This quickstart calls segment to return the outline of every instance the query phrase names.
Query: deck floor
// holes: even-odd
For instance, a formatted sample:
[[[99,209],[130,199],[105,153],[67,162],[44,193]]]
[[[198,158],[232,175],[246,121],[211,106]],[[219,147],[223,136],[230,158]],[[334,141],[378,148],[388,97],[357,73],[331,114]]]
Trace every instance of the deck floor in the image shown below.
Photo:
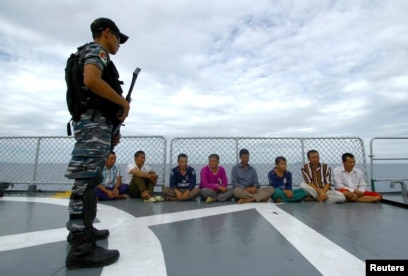
[[[235,204],[231,202],[206,204],[199,200],[192,202],[168,202],[146,203],[139,199],[130,199],[98,203],[98,214],[94,226],[100,229],[108,228],[111,234],[108,240],[98,241],[99,245],[120,250],[121,255],[117,263],[103,268],[67,271],[65,267],[65,257],[69,246],[66,241],[67,231],[64,226],[68,216],[68,199],[54,198],[42,196],[26,196],[6,195],[0,199],[0,275],[208,275],[365,275],[365,259],[408,259],[407,209],[383,203],[365,204],[361,203],[323,204],[308,202],[285,204],[263,203]]]

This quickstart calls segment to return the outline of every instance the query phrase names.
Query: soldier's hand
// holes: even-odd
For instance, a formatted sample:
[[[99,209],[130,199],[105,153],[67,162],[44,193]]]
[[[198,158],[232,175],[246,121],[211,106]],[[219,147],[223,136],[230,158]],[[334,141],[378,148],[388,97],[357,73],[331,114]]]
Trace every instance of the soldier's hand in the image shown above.
[[[113,137],[112,138],[112,144],[115,146],[119,144],[120,142],[121,134],[119,133]]]
[[[128,114],[130,109],[130,105],[125,99],[125,102],[123,106],[122,105],[123,111],[119,116],[118,114],[118,120],[122,122],[126,121],[125,120],[128,116]]]

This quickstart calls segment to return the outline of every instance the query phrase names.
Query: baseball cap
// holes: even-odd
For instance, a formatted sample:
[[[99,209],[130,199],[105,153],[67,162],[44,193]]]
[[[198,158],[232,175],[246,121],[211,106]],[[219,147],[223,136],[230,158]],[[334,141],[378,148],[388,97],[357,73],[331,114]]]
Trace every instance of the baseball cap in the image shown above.
[[[116,25],[111,19],[105,18],[98,18],[93,21],[90,27],[93,34],[94,33],[101,31],[102,31],[108,28],[115,33],[120,37],[120,44],[124,44],[126,42],[129,37],[126,35],[120,32],[119,28]]]

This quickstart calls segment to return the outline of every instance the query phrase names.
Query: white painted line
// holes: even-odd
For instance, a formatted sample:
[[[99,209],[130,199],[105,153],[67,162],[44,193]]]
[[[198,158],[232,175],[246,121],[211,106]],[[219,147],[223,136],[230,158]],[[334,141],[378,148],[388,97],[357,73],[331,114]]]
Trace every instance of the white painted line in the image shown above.
[[[67,233],[67,228],[61,228],[59,229],[55,229],[24,233],[20,234],[10,235],[4,236],[0,236],[0,252],[5,251],[19,249],[24,248],[46,244],[48,243],[59,242],[66,239]]]
[[[274,205],[268,206],[263,205],[256,208],[261,215],[276,229],[318,270],[324,275],[340,276],[347,275],[365,275],[365,263],[356,257],[322,235],[304,224],[286,212]]]

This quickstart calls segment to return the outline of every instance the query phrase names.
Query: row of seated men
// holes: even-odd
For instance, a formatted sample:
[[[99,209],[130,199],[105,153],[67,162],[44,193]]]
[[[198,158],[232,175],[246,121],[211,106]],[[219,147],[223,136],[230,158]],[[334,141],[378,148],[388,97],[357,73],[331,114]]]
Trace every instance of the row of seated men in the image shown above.
[[[194,200],[199,196],[207,203],[218,201],[228,201],[234,198],[238,204],[250,202],[268,202],[271,198],[275,203],[284,202],[313,201],[333,203],[338,203],[346,201],[365,202],[376,202],[382,199],[381,194],[369,190],[362,171],[355,167],[355,158],[350,152],[342,155],[342,166],[338,167],[333,170],[335,185],[335,189],[331,189],[331,168],[326,164],[320,162],[319,153],[315,150],[311,150],[307,153],[308,163],[304,164],[301,169],[304,180],[297,189],[292,189],[292,174],[287,169],[287,160],[282,156],[275,158],[275,166],[268,174],[269,186],[260,186],[256,169],[249,164],[249,152],[246,148],[239,151],[240,162],[233,167],[231,173],[231,182],[228,181],[225,169],[219,165],[219,155],[211,154],[208,159],[208,165],[202,168],[200,172],[200,185],[196,188],[196,170],[188,165],[188,158],[186,154],[180,154],[177,161],[179,165],[172,169],[170,176],[170,186],[164,186],[162,192],[163,196],[154,196],[154,188],[157,182],[158,176],[145,162],[146,157],[144,151],[137,151],[134,156],[134,162],[128,165],[122,179],[119,169],[115,166],[116,156],[114,152],[110,153],[103,172],[104,180],[96,189],[98,200],[120,199],[129,197],[136,198],[142,198],[146,201],[152,202],[165,200],[170,201],[181,201]]]

